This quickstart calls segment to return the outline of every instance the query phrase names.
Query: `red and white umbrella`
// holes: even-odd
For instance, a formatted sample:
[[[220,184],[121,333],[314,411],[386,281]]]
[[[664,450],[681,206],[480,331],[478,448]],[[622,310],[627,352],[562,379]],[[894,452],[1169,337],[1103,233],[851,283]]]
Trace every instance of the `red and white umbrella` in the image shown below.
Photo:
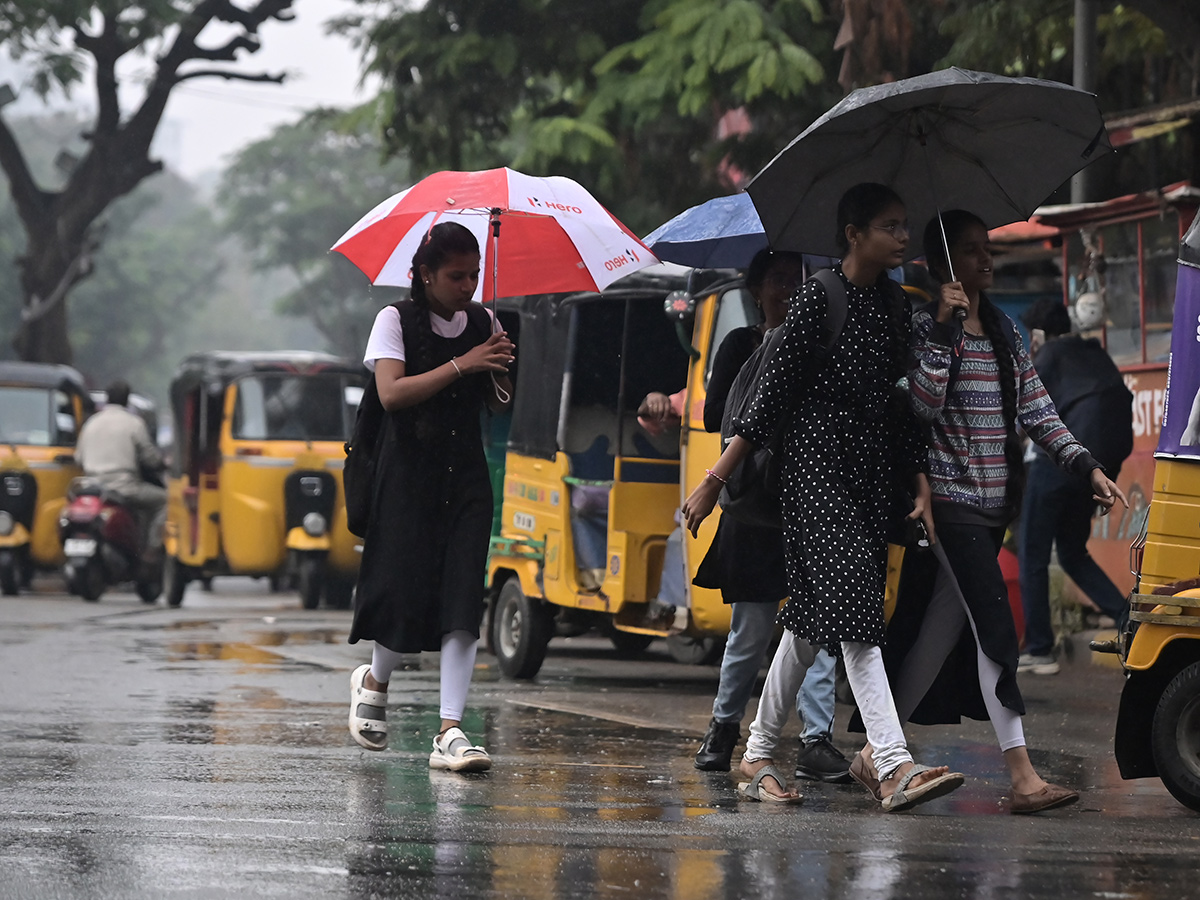
[[[621,276],[659,262],[651,251],[578,183],[565,177],[533,177],[505,168],[471,172],[441,171],[384,201],[360,219],[333,246],[378,285],[403,286],[411,285],[411,260],[420,243],[434,225],[447,220],[457,221],[475,234],[484,256],[477,300],[492,300],[496,297],[603,289]]]

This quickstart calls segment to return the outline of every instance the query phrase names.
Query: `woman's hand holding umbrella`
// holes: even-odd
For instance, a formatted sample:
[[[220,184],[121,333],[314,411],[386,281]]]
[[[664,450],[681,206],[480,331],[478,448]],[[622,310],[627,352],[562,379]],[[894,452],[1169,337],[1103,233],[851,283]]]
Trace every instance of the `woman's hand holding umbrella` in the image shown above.
[[[914,509],[906,518],[912,520],[920,519],[924,524],[928,539],[929,546],[936,544],[936,535],[932,507],[932,492],[930,483],[926,475],[919,473],[916,477],[916,493],[914,497]]]
[[[509,366],[515,358],[515,346],[504,331],[493,334],[485,341],[455,359],[456,366],[463,375],[482,372],[507,373]]]
[[[953,281],[942,285],[936,317],[937,321],[944,324],[951,322],[957,315],[960,320],[965,319],[970,310],[970,301],[962,286],[961,282]],[[963,310],[961,314],[957,314],[956,310]]]

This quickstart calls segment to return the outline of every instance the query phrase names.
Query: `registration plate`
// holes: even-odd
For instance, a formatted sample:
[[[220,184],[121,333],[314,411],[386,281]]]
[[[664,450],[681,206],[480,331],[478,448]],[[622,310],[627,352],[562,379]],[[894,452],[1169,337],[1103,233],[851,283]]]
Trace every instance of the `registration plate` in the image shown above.
[[[95,539],[87,539],[73,538],[64,541],[64,554],[69,557],[89,557],[95,554],[97,546]]]

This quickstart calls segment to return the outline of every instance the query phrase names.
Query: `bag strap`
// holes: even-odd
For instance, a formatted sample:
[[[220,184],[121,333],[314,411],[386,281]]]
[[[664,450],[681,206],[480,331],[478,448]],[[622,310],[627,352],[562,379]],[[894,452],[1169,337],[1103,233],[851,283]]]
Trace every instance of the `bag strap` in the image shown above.
[[[821,336],[821,341],[818,352],[819,359],[823,363],[836,343],[844,327],[848,313],[848,301],[844,283],[841,278],[833,269],[825,268],[817,271],[810,278],[820,284],[826,297],[826,313]]]
[[[466,309],[469,324],[476,328],[481,334],[485,341],[491,336],[492,330],[492,317],[488,313],[487,309],[483,305],[472,302]]]

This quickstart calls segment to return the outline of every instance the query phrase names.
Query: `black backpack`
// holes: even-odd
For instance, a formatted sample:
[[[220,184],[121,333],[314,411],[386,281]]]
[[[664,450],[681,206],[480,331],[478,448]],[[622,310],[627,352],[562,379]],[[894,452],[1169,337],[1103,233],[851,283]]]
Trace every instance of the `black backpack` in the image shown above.
[[[359,537],[365,537],[374,491],[375,473],[378,454],[378,437],[384,421],[384,410],[380,401],[375,378],[372,372],[364,387],[364,392],[360,401],[351,438],[344,445],[346,456],[343,469],[343,489],[345,500],[348,531]],[[399,311],[398,304],[392,304]]]
[[[782,528],[782,520],[779,502],[782,446],[788,423],[781,422],[769,446],[757,448],[730,475],[721,492],[719,500],[723,513],[742,523],[764,527]],[[729,390],[721,424],[722,446],[727,445],[734,435],[734,422],[745,417],[758,391],[760,381],[769,361],[784,337],[787,323],[767,332],[762,342],[742,366]],[[809,277],[820,284],[826,297],[826,314],[820,344],[814,347],[810,370],[817,371],[823,366],[842,332],[848,313],[848,303],[844,283],[833,269],[822,269]],[[893,291],[893,303],[907,303],[903,290],[896,282],[888,282]]]

